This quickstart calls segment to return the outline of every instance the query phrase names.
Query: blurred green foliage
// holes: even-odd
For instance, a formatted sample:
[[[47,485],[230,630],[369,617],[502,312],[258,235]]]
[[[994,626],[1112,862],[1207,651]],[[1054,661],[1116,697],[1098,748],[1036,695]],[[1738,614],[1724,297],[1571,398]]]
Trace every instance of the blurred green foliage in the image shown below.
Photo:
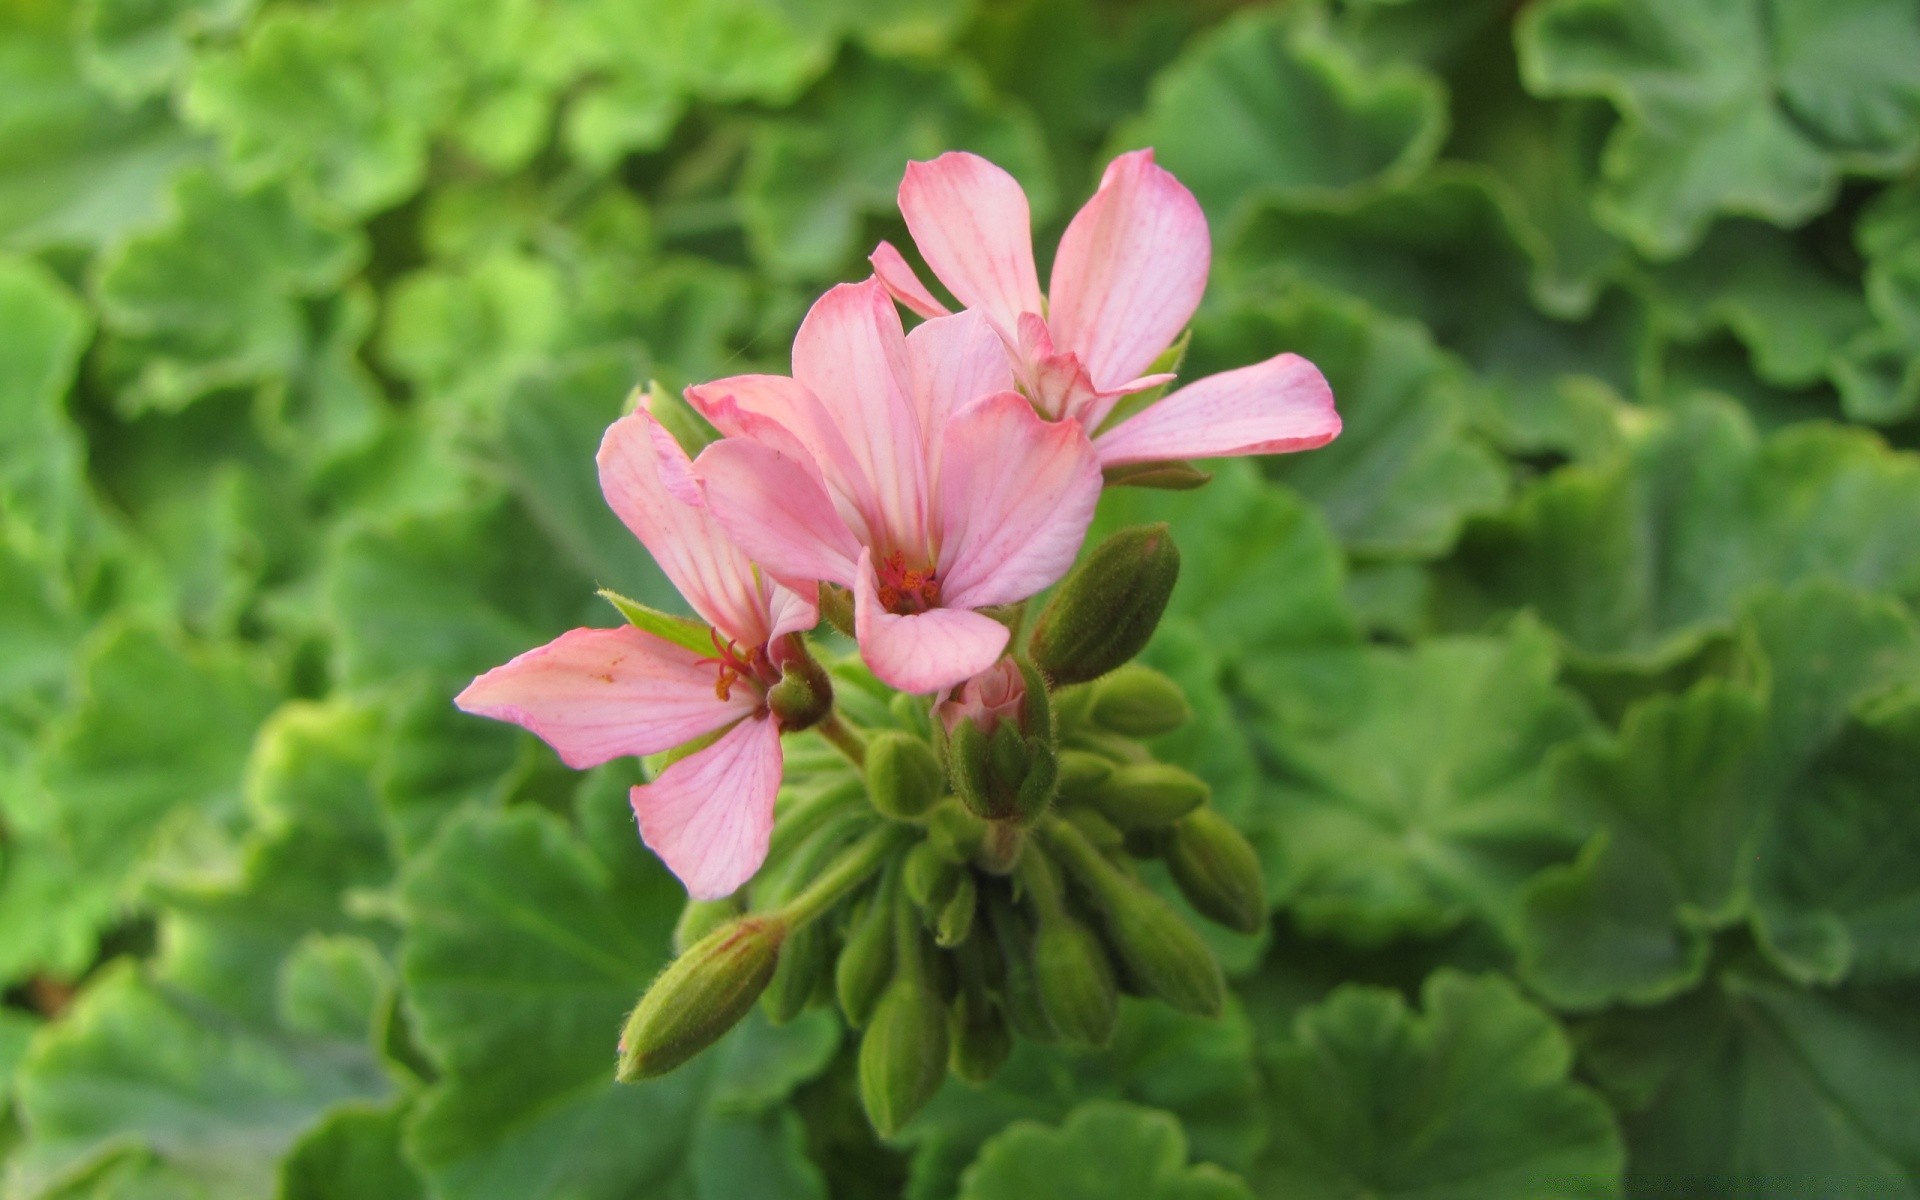
[[[0,0],[0,1081],[0,1166],[8,1199],[943,1197],[1920,1197],[1920,631],[1920,8],[1899,0],[698,0]],[[1348,425],[1325,452],[1224,470],[1200,493],[1111,493],[1100,521],[1172,520],[1188,567],[1150,660],[1187,687],[1197,720],[1156,747],[1201,776],[1262,851],[1277,916],[1262,938],[1218,935],[1236,994],[1219,1022],[1129,1006],[1110,1049],[1078,1054],[1024,1044],[990,1085],[947,1087],[890,1145],[864,1126],[840,1029],[823,1012],[778,1028],[758,1017],[684,1071],[632,1088],[612,1081],[619,1018],[666,956],[681,893],[634,839],[623,764],[575,776],[529,736],[453,712],[448,697],[473,674],[578,623],[613,624],[598,585],[662,606],[676,598],[598,499],[591,451],[633,384],[782,368],[803,307],[883,236],[905,245],[892,194],[905,160],[967,147],[1022,178],[1048,247],[1112,151],[1145,144],[1207,208],[1217,253],[1190,374],[1298,350],[1326,369]]]

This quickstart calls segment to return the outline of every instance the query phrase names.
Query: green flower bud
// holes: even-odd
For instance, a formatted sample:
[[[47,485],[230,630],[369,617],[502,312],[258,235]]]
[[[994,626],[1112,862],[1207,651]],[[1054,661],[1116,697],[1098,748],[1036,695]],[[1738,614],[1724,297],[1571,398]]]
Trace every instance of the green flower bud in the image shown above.
[[[1256,850],[1234,825],[1211,808],[1200,808],[1171,826],[1171,842],[1163,856],[1180,891],[1199,913],[1226,927],[1244,933],[1257,933],[1265,920],[1267,903],[1261,866]]]
[[[923,815],[945,790],[944,772],[931,746],[923,739],[897,731],[885,731],[870,737],[866,749],[865,775],[872,803],[882,814],[899,819],[914,819]]]
[[[767,701],[783,732],[794,732],[810,728],[826,718],[833,710],[833,692],[830,677],[817,661],[802,651],[782,662],[782,679],[767,691]],[[800,645],[798,639],[792,639],[791,644]]]
[[[850,923],[834,971],[836,999],[848,1022],[856,1028],[865,1027],[893,974],[894,906],[898,888],[892,879],[885,879]]]
[[[988,736],[970,718],[957,725],[950,743],[950,764],[955,792],[971,812],[988,821],[1030,822],[1043,814],[1051,803],[1058,788],[1057,756],[1046,739],[1022,734],[1012,722],[1001,722]]]
[[[1104,854],[1117,854],[1123,851],[1125,846],[1125,834],[1096,809],[1078,807],[1064,811],[1062,818],[1075,828]]]
[[[1146,645],[1163,614],[1178,574],[1179,556],[1167,526],[1163,523],[1119,531],[1095,548],[1066,579],[1039,618],[1029,642],[1031,658],[1057,685],[1089,682],[1131,660]]]
[[[1127,969],[1127,974],[1147,991],[1178,1010],[1205,1016],[1219,1015],[1225,1001],[1225,980],[1218,962],[1208,946],[1175,909],[1143,885],[1122,873],[1073,827],[1065,822],[1048,823],[1047,841],[1082,885],[1097,898],[1102,911],[1107,942]]]
[[[958,885],[963,869],[942,854],[931,842],[923,840],[915,845],[906,855],[903,865],[903,882],[907,896],[922,910],[932,910],[945,903]]]
[[[1082,749],[1063,749],[1059,754],[1059,795],[1063,800],[1072,801],[1084,799],[1113,773],[1114,765],[1109,760],[1097,754]]]
[[[833,958],[832,936],[821,923],[815,921],[790,933],[778,964],[762,998],[762,1008],[771,1022],[777,1025],[785,1024],[804,1012],[816,996],[823,980],[828,978]]]
[[[1042,1004],[1033,952],[1033,932],[1026,919],[1009,900],[1003,887],[991,887],[986,894],[986,916],[1002,971],[1000,994],[1010,1024],[1021,1037],[1043,1042],[1054,1041],[1058,1035]]]
[[[1156,762],[1121,765],[1090,795],[1091,804],[1120,829],[1171,824],[1204,805],[1210,797],[1210,788],[1203,780],[1177,767]]]
[[[977,904],[977,886],[970,871],[961,871],[956,885],[944,903],[939,906],[933,917],[932,926],[936,944],[943,948],[952,948],[967,940],[974,922]]]
[[[676,924],[673,934],[673,946],[676,954],[682,954],[716,928],[741,915],[743,907],[737,895],[716,900],[688,900]]]
[[[854,602],[850,591],[842,586],[824,582],[819,585],[818,605],[821,616],[837,631],[845,637],[852,638],[856,636],[854,625]]]
[[[926,698],[906,693],[896,693],[889,702],[889,712],[909,732],[924,739],[932,735],[934,725]]]
[[[984,992],[963,989],[952,1007],[951,1016],[949,1064],[952,1073],[967,1083],[979,1085],[989,1082],[1011,1054],[1013,1047],[1011,1031],[1001,1011]]]
[[[1110,1041],[1118,1019],[1118,990],[1113,967],[1099,938],[1083,924],[1063,912],[1042,917],[1034,936],[1033,957],[1038,993],[1049,1022],[1065,1039],[1086,1045],[1103,1046]]]
[[[1135,663],[1118,668],[1093,684],[1092,720],[1114,733],[1137,738],[1151,738],[1177,730],[1192,719],[1192,710],[1182,690],[1171,678],[1152,668]]]
[[[771,916],[745,916],[714,930],[667,966],[638,1002],[623,1028],[617,1077],[623,1082],[632,1082],[669,1072],[712,1044],[742,1019],[771,981],[789,931],[785,921]]]
[[[930,1100],[946,1077],[949,1053],[947,1008],[926,970],[918,923],[903,916],[897,923],[896,955],[900,967],[881,999],[863,1036],[858,1057],[858,1081],[863,1104],[874,1128],[883,1137],[891,1137]]]
[[[927,841],[941,856],[956,864],[971,861],[987,840],[989,832],[988,824],[956,801],[950,800],[937,805],[928,812],[926,817]]]
[[[1168,460],[1158,462],[1136,463],[1107,468],[1103,471],[1104,485],[1109,487],[1126,486],[1175,491],[1193,490],[1208,484],[1213,478],[1212,473],[1201,470],[1184,460]]]

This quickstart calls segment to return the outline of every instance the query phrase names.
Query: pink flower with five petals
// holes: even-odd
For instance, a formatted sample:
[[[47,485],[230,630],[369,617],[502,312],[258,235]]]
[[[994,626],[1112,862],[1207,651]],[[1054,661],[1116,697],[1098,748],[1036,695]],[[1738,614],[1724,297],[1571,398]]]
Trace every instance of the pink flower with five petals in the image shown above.
[[[1094,451],[1079,425],[1043,422],[1018,391],[996,335],[978,313],[929,319],[907,335],[885,287],[870,280],[830,289],[806,315],[793,345],[793,376],[742,376],[688,388],[687,397],[726,437],[704,450],[695,465],[712,511],[737,544],[777,578],[792,582],[827,581],[852,589],[856,634],[863,657],[877,677],[903,691],[928,694],[957,684],[990,667],[1010,640],[1007,626],[978,610],[1021,601],[1061,579],[1079,551],[1102,483]]]
[[[546,741],[569,766],[582,770],[619,757],[659,753],[718,732],[718,738],[666,767],[652,782],[634,787],[630,796],[643,840],[685,884],[691,896],[705,900],[730,894],[750,878],[766,858],[783,763],[777,722],[765,696],[799,648],[791,634],[814,627],[818,614],[813,585],[790,588],[765,580],[704,507],[685,452],[650,414],[637,411],[608,429],[598,455],[602,490],[612,509],[648,549],[694,610],[712,626],[705,646],[693,638],[671,639],[635,627],[575,629],[478,677],[455,701],[464,711],[521,725]]]
[[[898,203],[918,250],[962,306],[983,313],[1004,344],[1022,386],[1040,412],[1050,419],[1075,421],[1089,432],[1102,467],[1171,460],[1289,452],[1324,446],[1341,431],[1330,388],[1317,368],[1292,353],[1199,380],[1102,429],[1124,396],[1170,382],[1173,375],[1145,373],[1186,327],[1199,303],[1209,271],[1210,239],[1204,215],[1192,194],[1154,161],[1151,149],[1117,157],[1061,238],[1045,297],[1039,289],[1026,196],[1013,176],[980,156],[955,151],[907,166]],[[947,313],[895,247],[882,241],[871,258],[877,276],[901,304],[930,319]]]

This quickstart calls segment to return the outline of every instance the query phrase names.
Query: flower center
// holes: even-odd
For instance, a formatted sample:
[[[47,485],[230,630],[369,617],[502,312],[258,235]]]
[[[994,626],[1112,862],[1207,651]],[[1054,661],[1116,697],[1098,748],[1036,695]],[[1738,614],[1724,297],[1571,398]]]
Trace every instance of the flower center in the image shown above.
[[[940,598],[938,575],[930,568],[908,568],[903,552],[895,551],[877,563],[878,598],[883,608],[897,615],[917,614],[938,606]]]
[[[717,667],[715,696],[723,702],[730,700],[733,688],[744,680],[751,686],[761,686],[774,673],[764,647],[756,647],[749,653],[743,653],[731,639],[722,639],[717,630],[710,630],[710,637],[717,653],[711,660]]]

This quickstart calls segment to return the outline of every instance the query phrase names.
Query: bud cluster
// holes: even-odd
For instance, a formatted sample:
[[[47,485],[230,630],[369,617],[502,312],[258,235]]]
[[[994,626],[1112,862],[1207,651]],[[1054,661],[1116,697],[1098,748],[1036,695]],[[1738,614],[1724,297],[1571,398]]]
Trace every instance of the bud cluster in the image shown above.
[[[1008,613],[1022,651],[951,691],[930,698],[896,696],[885,718],[856,731],[838,710],[819,729],[856,767],[789,776],[766,864],[749,888],[729,900],[689,903],[676,939],[680,953],[635,1008],[624,1033],[619,1077],[634,1081],[670,1070],[716,1040],[758,1003],[776,1023],[818,1004],[836,1007],[859,1036],[858,1086],[870,1120],[890,1137],[930,1100],[949,1072],[972,1084],[992,1078],[1020,1038],[1098,1047],[1113,1036],[1123,993],[1157,999],[1187,1013],[1217,1015],[1226,995],[1220,965],[1182,913],[1142,880],[1140,860],[1157,859],[1196,912],[1235,931],[1257,931],[1267,911],[1257,855],[1242,835],[1212,808],[1202,779],[1156,759],[1144,741],[1175,730],[1192,718],[1181,688],[1161,673],[1133,662],[1161,618],[1178,571],[1178,554],[1164,525],[1122,530],[1089,553],[1037,616]]]

